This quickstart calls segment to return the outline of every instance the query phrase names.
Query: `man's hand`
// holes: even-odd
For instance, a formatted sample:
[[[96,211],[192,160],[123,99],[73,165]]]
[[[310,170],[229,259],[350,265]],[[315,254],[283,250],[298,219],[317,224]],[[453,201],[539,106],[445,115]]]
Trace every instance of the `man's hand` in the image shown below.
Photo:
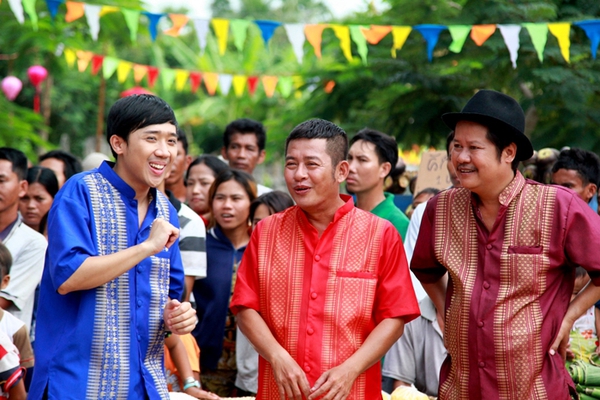
[[[151,230],[149,236],[145,241],[151,250],[153,255],[162,251],[166,248],[170,248],[179,236],[179,230],[172,225],[168,221],[158,218],[153,221]]]
[[[304,372],[292,357],[287,352],[283,351],[276,357],[272,360],[271,364],[273,371],[274,377],[278,387],[280,400],[292,399],[295,400],[301,400],[308,397],[310,393],[309,383]]]
[[[317,399],[323,396],[322,400],[343,400],[347,398],[355,381],[359,374],[358,372],[348,367],[344,363],[339,366],[332,368],[321,375],[311,390],[309,400]]]
[[[567,348],[569,343],[570,335],[569,335],[574,323],[575,322],[566,316],[563,320],[557,336],[549,351],[550,356],[554,356],[557,352],[561,356],[564,363],[566,360],[567,352]]]
[[[167,330],[178,335],[183,335],[191,332],[195,327],[197,322],[196,311],[191,306],[190,302],[185,302],[181,303],[177,300],[169,300],[165,306],[163,316]]]

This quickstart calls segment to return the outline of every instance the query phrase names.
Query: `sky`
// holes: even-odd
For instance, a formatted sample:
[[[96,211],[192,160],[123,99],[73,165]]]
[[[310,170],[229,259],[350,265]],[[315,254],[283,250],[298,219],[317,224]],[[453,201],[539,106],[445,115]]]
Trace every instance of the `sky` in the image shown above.
[[[210,18],[210,8],[211,0],[197,0],[193,1],[185,0],[144,0],[149,11],[162,11],[162,8],[169,5],[174,6],[184,6],[190,9],[189,17],[202,18]],[[322,0],[330,9],[335,17],[340,18],[357,11],[366,11],[370,0]],[[381,9],[382,0],[374,0],[375,6]],[[231,3],[235,8],[236,0],[232,0]]]

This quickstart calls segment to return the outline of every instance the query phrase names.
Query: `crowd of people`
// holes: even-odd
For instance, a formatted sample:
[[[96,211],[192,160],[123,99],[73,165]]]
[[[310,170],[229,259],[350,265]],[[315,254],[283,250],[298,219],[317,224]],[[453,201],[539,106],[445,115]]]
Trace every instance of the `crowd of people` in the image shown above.
[[[525,179],[518,166],[530,164],[534,151],[524,132],[524,112],[513,98],[491,90],[479,90],[461,111],[441,116],[450,131],[445,144],[452,187],[441,191],[429,187],[415,195],[407,211],[397,208],[393,191],[400,186],[398,147],[394,138],[366,127],[349,138],[343,128],[318,118],[301,123],[290,132],[285,144],[284,176],[288,192],[263,187],[252,174],[265,159],[266,130],[258,120],[238,119],[226,125],[220,154],[189,155],[188,141],[169,105],[154,95],[132,95],[119,100],[110,108],[106,131],[113,158],[95,154],[82,162],[67,152],[57,149],[40,156],[35,166],[17,149],[0,147],[0,399],[166,399],[175,391],[203,400],[251,396],[260,399],[380,399],[386,391],[395,400],[418,398],[463,399],[567,399],[590,394],[589,385],[575,385],[567,367],[594,364],[600,323],[600,259],[592,250],[600,247],[600,226],[597,222],[597,189],[600,182],[600,158],[588,150],[563,148],[541,176],[550,183]]]

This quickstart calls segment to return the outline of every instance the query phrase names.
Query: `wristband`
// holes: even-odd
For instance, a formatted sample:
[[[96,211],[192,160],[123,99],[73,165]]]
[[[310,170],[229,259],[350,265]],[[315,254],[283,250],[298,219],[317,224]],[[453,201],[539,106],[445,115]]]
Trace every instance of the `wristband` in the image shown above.
[[[184,385],[183,390],[185,391],[189,389],[190,388],[195,387],[200,389],[201,387],[200,383],[192,377],[188,377],[184,382]]]

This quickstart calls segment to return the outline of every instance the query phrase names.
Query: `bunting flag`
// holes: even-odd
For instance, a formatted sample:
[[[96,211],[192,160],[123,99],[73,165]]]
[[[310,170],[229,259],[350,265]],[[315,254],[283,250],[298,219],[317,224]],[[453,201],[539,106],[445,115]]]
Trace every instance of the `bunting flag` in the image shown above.
[[[120,10],[120,8],[115,6],[102,6],[100,13],[100,17],[101,17],[110,13],[119,12]]]
[[[91,61],[93,56],[93,52],[83,51],[78,51],[76,52],[77,56],[77,63],[79,72],[84,72],[87,68]]]
[[[386,36],[392,31],[392,26],[386,25],[387,26],[377,25],[371,25],[369,29],[365,28],[361,28],[361,32],[365,37],[368,43],[372,45],[376,45]]]
[[[229,27],[229,20],[223,19],[212,19],[212,25],[219,44],[219,52],[221,56],[225,54],[227,46],[228,33]]]
[[[172,27],[163,31],[164,34],[174,37],[178,37],[182,28],[186,25],[189,20],[189,16],[182,14],[169,14],[169,17],[173,23]]]
[[[452,38],[452,42],[449,47],[449,50],[455,53],[460,53],[468,36],[471,31],[471,25],[452,25],[448,27],[449,31]]]
[[[266,46],[267,46],[275,31],[281,24],[280,22],[267,20],[257,20],[254,21],[261,31],[261,35]]]
[[[65,58],[68,66],[72,68],[74,65],[77,59],[76,52],[70,49],[65,49],[64,52]]]
[[[202,74],[198,72],[191,72],[189,76],[189,77],[191,84],[191,89],[192,93],[196,93],[201,83],[202,79]]]
[[[392,28],[393,42],[393,46],[391,52],[393,58],[397,58],[397,50],[401,50],[409,35],[412,30],[412,28],[408,26],[395,26]]]
[[[84,16],[84,5],[83,3],[68,1],[66,3],[67,12],[65,17],[65,21],[69,23],[74,21]]]
[[[155,84],[157,78],[159,74],[159,69],[156,67],[148,66],[147,69],[148,84],[150,88],[153,88]]]
[[[23,9],[28,15],[31,21],[33,27],[35,31],[38,31],[38,18],[37,13],[35,7],[36,0],[22,0]]]
[[[303,78],[300,76],[294,76],[292,77],[293,83],[293,85],[296,90],[294,94],[297,99],[301,98],[302,94],[300,90],[299,90],[304,84]]]
[[[514,69],[516,69],[517,65],[518,51],[520,47],[520,40],[519,36],[521,29],[521,25],[498,25],[498,29],[499,29],[503,37],[505,43],[509,51],[510,57],[511,62]]]
[[[305,42],[304,28],[304,24],[296,23],[298,24],[285,24],[284,28],[287,34],[288,39],[290,42],[299,64],[302,64],[304,56],[304,51],[303,47]]]
[[[130,71],[131,71],[133,65],[130,62],[120,61],[117,68],[117,78],[119,83],[124,83],[128,76]]]
[[[219,77],[219,81],[218,83],[220,91],[222,95],[227,96],[230,91],[230,89],[232,85],[233,76],[230,74],[220,74]]]
[[[52,18],[53,19],[55,19],[58,12],[58,10],[59,6],[64,2],[61,0],[46,0],[46,4]]]
[[[202,55],[203,54],[207,44],[207,35],[209,31],[209,25],[210,21],[206,19],[194,19],[193,22]]]
[[[130,32],[130,38],[132,42],[136,42],[139,23],[139,17],[141,13],[139,10],[134,10],[123,8],[121,10],[124,17],[127,25]]]
[[[289,77],[280,77],[278,81],[278,85],[279,91],[284,98],[288,98],[292,94],[293,88],[293,78],[288,76]]]
[[[175,85],[176,91],[182,91],[187,81],[189,76],[189,72],[184,70],[178,69],[177,68],[175,75]]]
[[[330,80],[325,83],[324,88],[325,93],[329,94],[332,93],[333,89],[334,89],[336,84],[335,81],[331,80]]]
[[[334,31],[335,36],[339,39],[341,48],[344,55],[348,61],[352,61],[351,47],[350,32],[350,28],[346,25],[332,25],[328,26]]]
[[[176,77],[176,72],[174,69],[168,68],[162,68],[160,72],[161,82],[164,89],[168,91],[171,90],[172,87]]]
[[[583,29],[587,36],[591,42],[591,51],[593,59],[596,59],[597,52],[598,46],[600,42],[600,20],[592,20],[588,21],[576,22],[575,25]]]
[[[115,72],[116,71],[119,64],[119,60],[113,57],[107,57],[109,56],[105,57],[104,57],[102,66],[103,68],[103,75],[104,79],[109,79]]]
[[[365,37],[362,32],[365,27],[358,25],[350,25],[350,34],[352,41],[356,44],[358,52],[361,58],[364,65],[368,64],[367,63],[367,58],[368,52],[367,41]]]
[[[525,23],[521,25],[526,28],[529,33],[535,49],[538,55],[540,62],[543,62],[543,54],[547,40],[548,26],[546,23]]]
[[[419,31],[426,41],[427,45],[427,54],[429,62],[431,62],[433,57],[433,51],[437,43],[439,38],[439,34],[443,31],[447,29],[446,27],[441,25],[427,24],[420,25],[414,26],[415,30]]]
[[[238,50],[238,51],[242,52],[243,50],[247,35],[247,30],[250,24],[250,20],[239,19],[235,19],[230,21],[230,25],[234,40],[234,44]]]
[[[86,4],[84,12],[86,17],[87,22],[90,30],[90,33],[94,41],[97,41],[100,29],[100,15],[102,6]]]
[[[321,51],[322,35],[323,30],[328,26],[325,24],[314,24],[310,25],[305,25],[304,29],[306,40],[313,46],[315,54],[320,60],[322,57]]]
[[[243,94],[246,86],[247,81],[247,77],[242,75],[236,75],[234,76],[233,77],[232,82],[234,90],[236,97],[242,97]]]
[[[471,38],[478,46],[482,46],[485,41],[491,37],[496,30],[496,24],[486,24],[484,25],[473,25],[471,29]]]
[[[144,65],[134,64],[133,68],[133,72],[134,80],[137,85],[139,85],[142,80],[147,73],[147,66]]]
[[[204,74],[204,83],[206,88],[209,95],[214,96],[216,92],[218,85],[219,78],[217,73],[207,72],[205,73]]]
[[[143,12],[144,15],[148,18],[149,24],[149,29],[151,36],[153,43],[156,39],[157,35],[157,26],[160,20],[165,14],[159,13],[161,14],[147,12]]]
[[[249,76],[247,80],[248,86],[248,90],[250,95],[253,96],[255,93],[257,87],[258,81],[258,77],[256,76]]]
[[[99,71],[103,64],[104,58],[104,56],[94,54],[91,59],[92,67],[91,71],[92,75],[96,75]]]
[[[570,35],[571,23],[549,23],[548,26],[549,31],[557,38],[560,50],[563,57],[567,63],[570,63]]]
[[[8,0],[9,5],[15,17],[20,24],[24,24],[24,13],[23,6],[21,0]]]
[[[266,76],[262,76],[261,80],[265,93],[268,98],[272,98],[275,92],[277,85],[278,81],[278,77],[276,76],[270,76],[264,75]]]

